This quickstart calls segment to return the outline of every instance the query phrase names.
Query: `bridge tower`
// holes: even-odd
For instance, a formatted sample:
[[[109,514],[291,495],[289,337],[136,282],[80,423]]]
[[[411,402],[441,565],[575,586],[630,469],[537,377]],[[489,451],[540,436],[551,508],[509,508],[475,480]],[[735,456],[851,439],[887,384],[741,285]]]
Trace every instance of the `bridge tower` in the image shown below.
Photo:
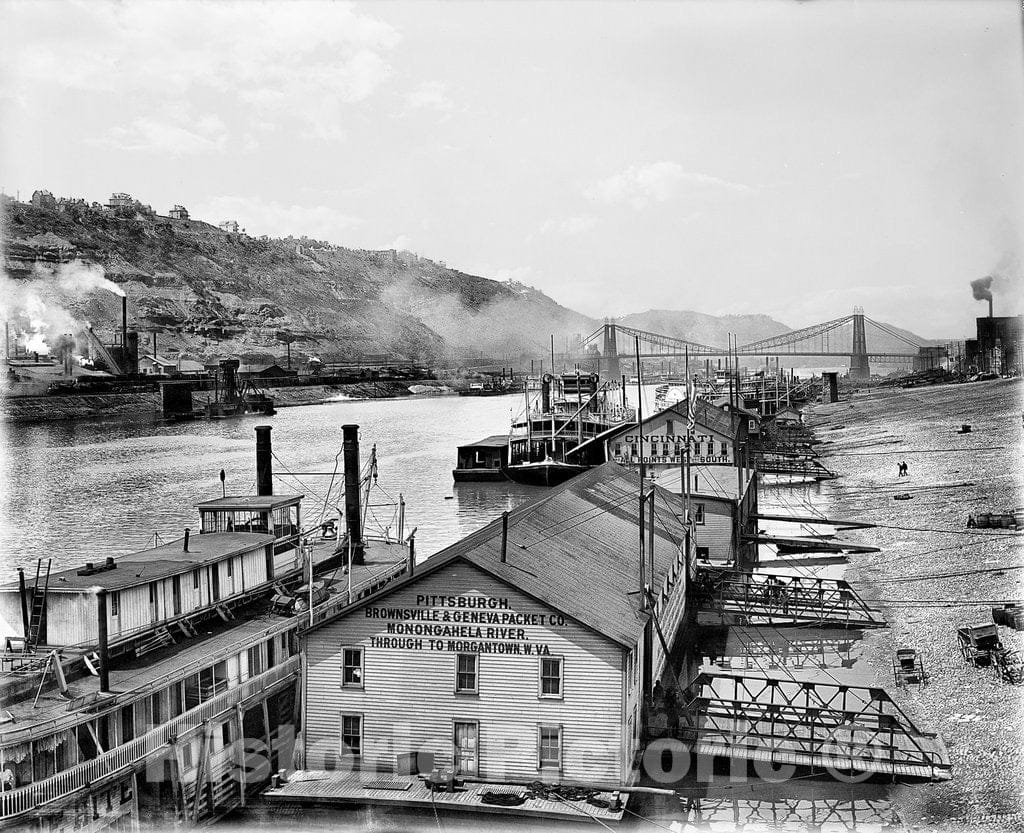
[[[865,323],[863,307],[855,307],[853,317],[853,346],[850,364],[850,379],[869,379],[870,371],[866,344]]]
[[[613,319],[607,319],[604,324],[602,356],[602,362],[605,366],[606,379],[617,380],[621,373],[617,351],[617,329]]]

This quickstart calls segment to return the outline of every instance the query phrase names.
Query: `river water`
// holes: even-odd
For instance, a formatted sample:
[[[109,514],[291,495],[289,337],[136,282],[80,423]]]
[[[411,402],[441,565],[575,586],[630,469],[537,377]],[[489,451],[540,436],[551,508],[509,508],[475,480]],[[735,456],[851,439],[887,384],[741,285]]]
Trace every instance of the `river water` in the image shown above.
[[[923,690],[892,694],[911,718],[945,738],[955,767],[955,780],[941,786],[838,785],[805,781],[776,788],[704,789],[701,813],[653,804],[643,811],[651,825],[634,818],[629,826],[655,830],[688,820],[687,829],[726,829],[746,821],[749,829],[818,829],[823,812],[829,829],[880,830],[895,819],[927,827],[944,821],[956,829],[1021,827],[1021,691],[963,664],[955,643],[956,626],[990,621],[988,601],[1022,598],[1019,537],[1002,530],[964,532],[966,513],[1020,507],[1021,384],[995,381],[978,385],[867,393],[834,405],[816,407],[809,416],[824,440],[825,463],[841,476],[823,484],[762,489],[761,508],[868,520],[880,526],[842,536],[881,547],[882,553],[852,556],[845,578],[885,611],[891,627],[866,634],[795,629],[778,639],[763,629],[708,631],[718,655],[752,671],[790,669],[893,689],[891,658],[897,646],[922,649],[932,682]],[[418,554],[423,558],[466,535],[539,490],[513,484],[453,484],[456,445],[505,431],[524,398],[515,395],[489,398],[441,396],[342,402],[282,409],[273,417],[167,425],[145,420],[0,425],[0,582],[11,579],[18,564],[32,569],[36,558],[53,557],[55,569],[147,548],[157,532],[165,541],[198,524],[195,502],[220,495],[219,471],[224,468],[228,492],[252,493],[255,486],[254,425],[273,425],[275,491],[305,493],[304,518],[309,521],[339,502],[340,472],[334,473],[343,423],[359,424],[364,462],[373,443],[377,446],[379,481],[368,526],[395,524],[390,503],[402,491],[407,502],[407,528],[416,525]],[[419,829],[434,823],[402,813],[389,818],[357,812],[317,814],[313,827],[359,829]],[[312,820],[249,817],[244,823],[307,830]],[[445,818],[447,828],[473,830],[475,822]],[[896,462],[907,460],[911,476],[896,479]],[[961,423],[973,424],[972,434],[955,434]],[[941,607],[924,605],[929,599],[953,602]],[[653,403],[653,389],[645,395],[645,413]],[[898,493],[912,493],[912,500],[893,501]],[[941,578],[979,568],[984,572]]]

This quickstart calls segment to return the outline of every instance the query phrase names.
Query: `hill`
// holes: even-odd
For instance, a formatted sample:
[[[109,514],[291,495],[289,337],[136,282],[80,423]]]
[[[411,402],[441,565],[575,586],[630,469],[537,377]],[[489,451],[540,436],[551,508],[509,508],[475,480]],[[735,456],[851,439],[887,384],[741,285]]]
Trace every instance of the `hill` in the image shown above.
[[[100,333],[110,334],[120,326],[120,290],[128,296],[129,327],[143,332],[144,345],[156,331],[160,353],[173,349],[200,358],[222,355],[282,355],[289,340],[294,351],[338,360],[387,353],[430,362],[446,356],[481,352],[497,356],[546,351],[548,332],[589,332],[597,325],[532,288],[468,274],[406,252],[356,250],[306,238],[256,238],[193,220],[174,219],[133,211],[118,213],[94,204],[75,203],[58,211],[6,200],[3,206],[4,272],[10,282],[3,294],[23,300],[15,314],[28,330],[30,319],[50,323],[50,335],[66,331],[68,319],[91,322]],[[67,291],[69,262],[102,266],[103,276],[114,284],[111,292]],[[44,316],[38,315],[40,302],[47,306]]]

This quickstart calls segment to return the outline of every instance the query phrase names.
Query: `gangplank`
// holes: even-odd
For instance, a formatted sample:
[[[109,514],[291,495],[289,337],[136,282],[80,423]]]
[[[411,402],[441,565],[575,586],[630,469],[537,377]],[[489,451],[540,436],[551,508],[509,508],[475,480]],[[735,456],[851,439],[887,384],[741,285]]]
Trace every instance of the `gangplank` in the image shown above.
[[[697,594],[699,611],[740,616],[747,620],[766,620],[768,624],[788,623],[811,624],[827,627],[885,627],[886,623],[880,612],[869,607],[846,581],[840,579],[755,573],[716,568],[703,568],[698,571]]]
[[[683,692],[680,734],[697,754],[769,762],[775,767],[786,764],[841,773],[864,773],[947,781],[951,776],[951,764],[945,746],[937,734],[920,731],[883,689],[838,683],[788,679],[723,672],[701,672]]]
[[[858,520],[832,519],[819,516],[800,516],[785,514],[776,514],[757,512],[749,516],[762,520],[767,520],[785,522],[814,524],[831,526],[841,530],[849,530],[874,528],[875,524]]]

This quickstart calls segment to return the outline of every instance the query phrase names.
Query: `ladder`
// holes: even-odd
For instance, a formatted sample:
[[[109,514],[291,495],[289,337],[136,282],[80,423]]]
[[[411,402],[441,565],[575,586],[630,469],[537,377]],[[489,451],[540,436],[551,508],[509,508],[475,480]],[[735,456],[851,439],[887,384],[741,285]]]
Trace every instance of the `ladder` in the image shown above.
[[[29,620],[29,627],[25,642],[25,647],[28,652],[37,646],[45,617],[48,588],[52,559],[47,559],[45,574],[42,573],[42,559],[38,559]],[[42,581],[42,589],[39,587]]]

